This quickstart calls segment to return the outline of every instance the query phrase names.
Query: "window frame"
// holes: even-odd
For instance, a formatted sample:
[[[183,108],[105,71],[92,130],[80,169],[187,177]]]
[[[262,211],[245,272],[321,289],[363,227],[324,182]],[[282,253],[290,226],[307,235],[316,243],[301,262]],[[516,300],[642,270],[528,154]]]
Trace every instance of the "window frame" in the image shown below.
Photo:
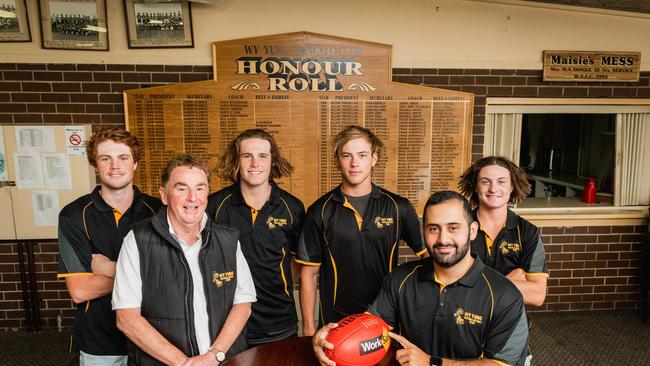
[[[511,146],[506,146],[506,150],[515,155],[518,162],[519,154],[519,143],[521,135],[521,114],[547,114],[552,113],[575,114],[616,114],[617,124],[617,140],[620,132],[620,116],[624,113],[645,113],[650,114],[650,99],[606,98],[486,98],[485,129],[483,148],[484,157],[490,152],[495,141],[491,127],[494,123],[496,114],[509,114],[513,115],[514,124],[506,134],[511,134],[513,142]],[[539,226],[576,226],[613,225],[644,225],[648,216],[648,205],[620,206],[620,195],[621,145],[617,141],[615,174],[615,198],[613,206],[588,207],[554,207],[514,208],[514,210]]]

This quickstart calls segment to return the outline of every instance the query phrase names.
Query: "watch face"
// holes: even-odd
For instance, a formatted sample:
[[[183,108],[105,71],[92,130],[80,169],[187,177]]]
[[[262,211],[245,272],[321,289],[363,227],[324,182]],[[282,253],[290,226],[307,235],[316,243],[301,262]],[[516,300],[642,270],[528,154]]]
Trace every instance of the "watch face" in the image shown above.
[[[221,362],[225,360],[225,353],[221,351],[220,351],[216,353],[216,357],[217,361]]]

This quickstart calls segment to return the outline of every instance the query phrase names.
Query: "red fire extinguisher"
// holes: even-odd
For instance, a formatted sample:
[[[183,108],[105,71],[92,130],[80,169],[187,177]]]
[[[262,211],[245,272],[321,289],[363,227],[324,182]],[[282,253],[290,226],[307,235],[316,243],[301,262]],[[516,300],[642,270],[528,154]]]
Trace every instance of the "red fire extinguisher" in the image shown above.
[[[586,183],[582,193],[582,202],[589,203],[596,203],[597,201],[597,190],[596,183],[595,179],[591,178],[589,178]]]

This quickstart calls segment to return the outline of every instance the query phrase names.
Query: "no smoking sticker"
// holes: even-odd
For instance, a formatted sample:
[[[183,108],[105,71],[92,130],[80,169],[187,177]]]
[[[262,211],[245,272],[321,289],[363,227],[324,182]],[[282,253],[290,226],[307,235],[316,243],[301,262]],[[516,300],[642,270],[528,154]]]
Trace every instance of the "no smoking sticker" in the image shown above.
[[[66,136],[67,154],[70,155],[76,155],[81,156],[85,155],[85,134],[83,126],[66,126],[65,131]]]
[[[74,133],[70,135],[69,140],[70,144],[74,146],[79,146],[81,143],[82,142],[80,134]]]

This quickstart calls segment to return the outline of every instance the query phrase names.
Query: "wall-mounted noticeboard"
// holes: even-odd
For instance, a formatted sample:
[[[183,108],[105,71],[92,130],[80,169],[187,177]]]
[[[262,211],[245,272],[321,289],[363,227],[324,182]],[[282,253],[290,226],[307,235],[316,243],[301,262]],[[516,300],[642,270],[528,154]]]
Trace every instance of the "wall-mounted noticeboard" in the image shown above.
[[[16,240],[49,239],[57,237],[58,213],[64,206],[78,197],[91,191],[95,185],[95,173],[87,161],[85,154],[85,144],[92,132],[91,125],[48,126],[42,125],[32,126],[0,126],[0,208],[0,240]]]

